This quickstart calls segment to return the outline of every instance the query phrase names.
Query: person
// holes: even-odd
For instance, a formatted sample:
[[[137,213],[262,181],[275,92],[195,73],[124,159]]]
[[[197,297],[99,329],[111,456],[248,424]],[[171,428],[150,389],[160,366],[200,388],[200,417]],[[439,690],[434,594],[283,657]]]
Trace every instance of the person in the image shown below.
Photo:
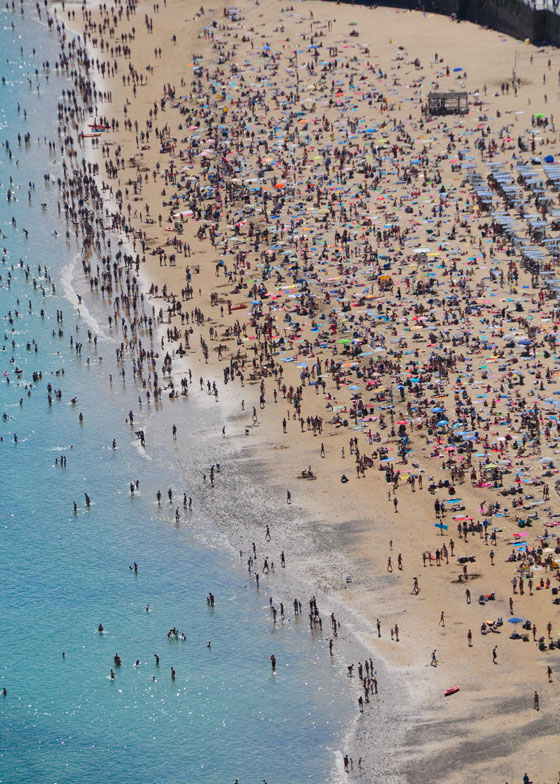
[[[539,696],[537,691],[535,689],[534,696],[534,708],[537,712],[538,711],[540,710],[539,703]]]
[[[436,655],[436,650],[435,648],[432,652],[431,657],[431,666],[437,666],[438,663]]]
[[[547,671],[548,681],[550,684],[552,681],[552,669],[550,665],[547,667]]]
[[[492,651],[492,659],[494,664],[498,663],[497,662],[497,647],[499,646],[495,645]]]
[[[98,628],[97,626],[97,630],[100,634],[101,633],[104,631],[104,627],[103,627],[102,623],[99,623]]]
[[[113,680],[116,678],[116,675],[112,668],[110,671],[110,679]]]
[[[468,647],[472,647],[472,632],[469,628],[467,635],[468,643]]]
[[[276,658],[274,654],[270,656],[270,658],[272,670],[274,673],[276,670]]]

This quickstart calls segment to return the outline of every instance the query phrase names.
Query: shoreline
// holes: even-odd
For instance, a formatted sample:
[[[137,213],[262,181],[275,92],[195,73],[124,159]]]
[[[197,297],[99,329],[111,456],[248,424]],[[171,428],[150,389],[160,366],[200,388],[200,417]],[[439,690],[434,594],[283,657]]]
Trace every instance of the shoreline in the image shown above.
[[[262,533],[256,520],[248,533],[239,529],[232,532],[227,525],[227,511],[224,510],[218,521],[214,505],[206,500],[202,505],[203,512],[211,522],[209,527],[212,532],[219,531],[222,538],[218,543],[218,547],[226,549],[230,554],[233,564],[235,560],[234,555],[238,546]],[[360,735],[356,727],[358,717],[354,717],[347,730],[341,737],[342,749],[329,750],[333,757],[332,777],[328,779],[334,783],[343,781],[344,772],[343,757],[345,748],[351,748],[366,760],[367,756],[365,744],[369,738],[356,743],[355,739]],[[357,632],[350,632],[343,635],[340,639],[340,646],[343,656],[333,660],[333,664],[339,671],[335,677],[342,678],[345,666],[343,662],[344,658],[352,658],[361,646],[364,655],[367,651],[367,647],[360,641]],[[317,594],[309,580],[306,580],[301,571],[295,573],[287,571],[282,582],[283,600],[287,600],[288,594],[293,595]],[[141,266],[139,272],[139,289],[143,292],[146,302],[157,305],[158,300],[150,296],[149,289],[157,277],[153,275],[153,270],[149,271]],[[232,407],[225,411],[222,399],[218,410],[222,422],[230,423],[232,419],[238,419]],[[87,320],[106,341],[116,342],[114,337],[106,334],[105,329],[101,327],[90,312]],[[77,300],[77,291],[70,280],[69,285],[72,289],[72,296],[76,301],[75,305],[78,309],[83,308],[84,303],[87,299],[88,292],[82,289],[81,300]],[[90,148],[84,150],[88,162],[102,165],[102,161],[97,150]],[[98,73],[92,82],[98,91],[109,89],[112,85],[110,81],[100,78]],[[103,197],[105,207],[114,212],[118,211],[118,206],[113,197],[100,190]],[[120,233],[121,241],[133,256],[133,247],[128,235]],[[180,473],[188,484],[192,481],[191,468],[179,468]],[[196,405],[205,408],[212,408],[212,403],[204,396],[201,403],[200,399],[196,401]],[[254,507],[264,508],[262,502],[248,508],[247,512],[256,518],[258,514]],[[182,375],[187,370],[188,360],[182,370],[177,370],[177,362],[173,370],[173,375],[177,377]],[[80,126],[80,133],[86,132],[88,128],[87,117]],[[164,336],[165,326],[160,324],[158,334],[158,341]],[[331,606],[330,611],[345,606],[337,600]],[[103,53],[94,47],[88,47],[88,51],[92,52],[98,57]],[[167,408],[169,404],[164,403],[162,408],[161,415],[169,417]],[[198,502],[203,489],[199,482],[197,489],[196,496]],[[153,420],[157,415],[153,409],[147,416]],[[326,592],[321,597],[331,602],[332,598]],[[79,274],[84,277],[84,284],[88,282],[83,268]],[[111,104],[101,103],[101,109],[109,109]],[[97,177],[97,181],[100,186],[106,181],[101,177]],[[77,36],[81,32],[79,27],[73,31]],[[71,277],[75,278],[78,271],[74,270]],[[237,406],[242,395],[237,394]],[[236,463],[240,458],[234,455],[233,459]],[[101,112],[94,112],[95,116],[101,116]],[[201,530],[196,536],[204,536]],[[72,7],[72,3],[65,2],[67,6]],[[183,404],[176,400],[175,406]],[[232,496],[236,494],[231,491],[228,495]],[[82,139],[80,143],[85,144],[86,140]],[[211,368],[216,373],[218,368]],[[213,445],[208,451],[213,451]],[[186,522],[189,527],[193,524]],[[146,418],[142,416],[140,422]],[[267,590],[265,585],[262,590]]]
[[[317,521],[313,532],[317,538],[326,536],[328,540],[330,534],[332,541],[332,547],[338,554],[341,542],[344,543],[346,553],[350,552],[350,556],[358,560],[354,560],[355,566],[351,567],[352,579],[352,583],[350,588],[346,588],[341,579],[346,567],[344,566],[338,566],[339,571],[338,577],[339,581],[338,587],[333,583],[332,578],[326,582],[326,589],[336,593],[344,589],[347,595],[353,596],[354,607],[359,607],[363,612],[365,609],[364,603],[370,589],[365,585],[366,581],[361,578],[361,571],[365,569],[373,569],[375,574],[375,581],[380,592],[383,598],[384,620],[389,615],[393,620],[399,617],[405,610],[403,603],[403,591],[402,587],[398,596],[392,595],[394,589],[386,587],[386,581],[382,579],[383,571],[382,562],[385,556],[378,556],[372,552],[369,547],[367,556],[356,552],[361,545],[365,535],[365,521],[362,514],[353,514],[356,522],[353,530],[350,535],[344,532],[341,534],[339,530],[339,525],[332,524],[332,525],[325,524],[321,521]],[[417,688],[419,675],[418,664],[418,658],[414,656],[410,657],[405,654],[396,653],[394,648],[391,649],[391,654],[383,639],[384,642],[377,644],[383,648],[378,647],[374,648],[376,657],[384,658],[386,656],[394,661],[397,656],[397,663],[393,666],[400,666],[403,672],[408,672],[409,684],[415,683],[415,688]],[[259,411],[259,416],[265,417],[268,421],[267,436],[259,439],[258,450],[257,457],[253,460],[266,462],[267,460],[270,464],[270,459],[266,453],[270,448],[272,444],[279,444],[282,439],[282,435],[278,421],[271,421],[271,415],[267,413],[261,414]],[[297,487],[297,482],[294,482],[296,474],[294,474],[294,463],[293,458],[289,459],[283,459],[282,452],[285,450],[280,450],[280,454],[275,457],[276,467],[281,466],[282,468],[280,472],[283,476],[290,476],[291,478],[289,483],[292,488]],[[308,460],[312,460],[316,465],[317,459],[317,447],[306,443],[303,451],[300,444],[300,454],[297,461],[303,465],[311,464]],[[427,655],[429,646],[425,637],[422,633],[422,627],[426,622],[426,616],[412,619],[412,634],[422,640]],[[324,567],[316,566],[314,558],[303,560],[303,568],[308,570],[314,566],[317,570],[313,576],[313,580],[324,579]],[[326,481],[321,477],[316,486],[321,488],[320,492],[329,495],[328,484],[332,485],[333,477],[339,472],[339,468],[332,468],[329,477]],[[367,627],[362,633],[372,647],[375,640],[373,622],[373,618],[370,614],[367,621]],[[302,499],[294,497],[295,503],[302,503],[305,509],[305,517],[307,524],[314,516],[310,510],[310,498]],[[151,272],[153,279],[163,281],[168,279],[170,270],[169,268],[159,268],[161,279],[158,275],[158,268],[153,269],[153,264]],[[437,589],[431,591],[430,602],[432,609],[426,612],[435,612],[434,607],[437,607]],[[381,517],[382,523],[380,526],[383,530],[390,530],[389,515],[385,513]],[[351,508],[353,513],[359,509],[362,502],[361,496],[357,503],[355,499],[351,499]],[[321,513],[314,515],[321,518],[327,517],[326,511],[329,506],[329,501],[327,498],[323,507],[323,515]],[[277,498],[276,503],[279,508],[282,503],[280,487],[276,487]],[[179,378],[184,371],[180,369],[176,369],[176,363],[174,363],[174,374]],[[347,510],[342,510],[338,509],[336,513],[337,520],[341,520],[342,516]],[[382,490],[380,487],[376,487],[375,492],[379,501],[380,501]],[[318,500],[315,495],[311,504],[317,508],[318,504]],[[211,362],[209,368],[213,367],[213,371],[218,376],[218,368],[213,366]],[[410,669],[411,658],[416,664],[416,668]],[[206,283],[211,275],[210,268],[206,275]],[[166,325],[160,326],[160,333],[166,330]],[[206,251],[202,256],[212,255],[212,251]],[[240,432],[239,438],[243,439],[242,433],[244,429],[242,425]],[[431,536],[431,540],[436,544],[438,540]],[[272,472],[270,468],[267,473],[269,479]],[[424,719],[428,719],[430,713],[424,714]],[[251,430],[251,445],[255,439],[252,438],[253,433]],[[421,693],[418,697],[418,704],[422,699]],[[342,12],[337,7],[336,11],[337,15]],[[409,507],[408,514],[411,508],[409,502],[406,502]],[[338,565],[338,560],[335,558],[334,564]],[[242,453],[248,450],[241,448]],[[279,526],[283,521],[279,519]],[[332,568],[333,564],[330,562],[328,563]],[[357,575],[360,575],[359,579],[355,579]],[[194,282],[196,288],[196,276]],[[242,396],[238,392],[237,397]],[[237,459],[243,460],[243,456]],[[427,694],[430,687],[427,686]],[[245,540],[245,547],[248,541]],[[207,370],[203,371],[206,375]],[[219,378],[214,379],[218,382]],[[418,708],[415,704],[414,709]],[[372,727],[371,732],[375,731]],[[188,357],[186,363],[188,366]],[[389,507],[389,513],[392,507]],[[304,453],[305,459],[302,458]],[[389,607],[388,611],[385,607]],[[452,779],[444,779],[451,781]],[[248,389],[246,394],[249,394]],[[410,690],[412,693],[412,686]]]

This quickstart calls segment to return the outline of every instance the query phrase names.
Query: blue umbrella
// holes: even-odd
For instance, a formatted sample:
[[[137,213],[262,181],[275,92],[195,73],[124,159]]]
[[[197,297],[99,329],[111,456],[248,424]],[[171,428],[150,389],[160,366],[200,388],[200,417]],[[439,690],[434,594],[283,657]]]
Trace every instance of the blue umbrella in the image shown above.
[[[522,623],[523,619],[518,617],[513,617],[508,619],[508,622],[511,623],[517,624],[518,623]]]

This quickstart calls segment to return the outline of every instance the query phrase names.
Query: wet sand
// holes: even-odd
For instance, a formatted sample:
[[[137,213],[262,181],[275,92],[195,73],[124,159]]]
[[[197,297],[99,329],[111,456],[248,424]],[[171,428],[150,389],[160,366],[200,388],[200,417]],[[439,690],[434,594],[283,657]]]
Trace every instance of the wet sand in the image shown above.
[[[540,651],[535,640],[510,639],[512,614],[537,625],[535,638],[558,639],[556,540],[557,407],[556,298],[546,283],[555,264],[541,240],[538,217],[547,221],[546,238],[558,236],[554,214],[558,196],[543,167],[544,157],[556,155],[559,53],[538,49],[474,26],[431,15],[310,2],[289,9],[267,2],[239,7],[240,21],[224,16],[224,5],[202,11],[169,1],[165,6],[143,8],[116,23],[110,46],[134,27],[129,53],[107,55],[98,40],[108,32],[87,31],[98,60],[119,61],[119,72],[103,81],[113,100],[99,102],[97,117],[120,122],[93,141],[110,212],[122,203],[122,221],[133,228],[139,271],[156,317],[162,310],[157,368],[164,402],[190,371],[189,393],[217,410],[212,442],[220,469],[210,487],[210,467],[201,464],[196,499],[213,511],[233,546],[245,553],[270,524],[276,572],[266,578],[274,593],[282,589],[279,550],[285,550],[288,571],[303,578],[324,609],[332,602],[342,633],[358,638],[380,665],[379,694],[365,704],[347,748],[355,763],[362,756],[366,781],[381,768],[389,781],[463,781],[468,774],[498,781],[556,781],[560,760],[555,748],[559,649]],[[464,118],[427,119],[421,110],[431,89],[468,89],[472,108]],[[473,189],[471,164],[491,191],[493,218]],[[523,561],[507,562],[517,538],[526,533],[530,551]],[[442,535],[436,526],[435,499],[447,502]],[[189,436],[178,415],[178,448],[189,450]],[[503,618],[496,632],[481,635],[482,622]],[[457,526],[485,521],[488,527],[465,534]],[[160,370],[166,351],[172,359],[171,377]],[[190,320],[167,313],[178,301]],[[529,236],[543,258],[521,245]],[[509,513],[485,511],[498,500]],[[489,185],[490,165],[504,165]],[[516,240],[498,232],[499,219]],[[530,528],[517,525],[537,511]],[[510,581],[524,579],[523,596]],[[355,670],[356,698],[364,693]],[[499,495],[510,487],[522,488],[516,495]],[[445,698],[445,690],[457,685],[461,691]],[[82,23],[77,5],[72,27]],[[235,377],[223,384],[226,366]]]

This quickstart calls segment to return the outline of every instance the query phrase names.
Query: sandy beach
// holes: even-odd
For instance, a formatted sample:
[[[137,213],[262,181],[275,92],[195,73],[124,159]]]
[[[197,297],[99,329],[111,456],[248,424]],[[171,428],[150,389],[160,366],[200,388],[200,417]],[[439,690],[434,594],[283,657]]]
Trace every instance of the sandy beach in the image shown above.
[[[101,273],[86,267],[92,290],[107,296],[112,334],[121,333],[121,364],[166,411],[177,406],[177,450],[190,450],[183,412],[192,399],[215,410],[215,428],[203,435],[209,447],[200,456],[195,501],[211,511],[246,569],[253,542],[271,539],[248,569],[285,606],[290,578],[304,583],[333,639],[333,650],[355,682],[356,722],[347,740],[348,775],[365,781],[462,782],[466,780],[558,782],[560,506],[557,489],[560,443],[557,333],[559,316],[555,270],[560,228],[558,145],[555,120],[560,110],[560,55],[469,24],[418,12],[314,2],[198,6],[169,1],[135,6],[55,5],[57,20],[82,33],[90,60],[86,69],[95,108],[85,123],[74,124],[79,156],[93,163],[104,205],[103,228],[137,277],[128,298],[110,289],[110,258]],[[471,108],[464,116],[431,117],[426,110],[430,91],[467,91]],[[134,290],[139,284],[151,322],[139,320]],[[86,232],[92,249],[104,250],[94,230]]]

